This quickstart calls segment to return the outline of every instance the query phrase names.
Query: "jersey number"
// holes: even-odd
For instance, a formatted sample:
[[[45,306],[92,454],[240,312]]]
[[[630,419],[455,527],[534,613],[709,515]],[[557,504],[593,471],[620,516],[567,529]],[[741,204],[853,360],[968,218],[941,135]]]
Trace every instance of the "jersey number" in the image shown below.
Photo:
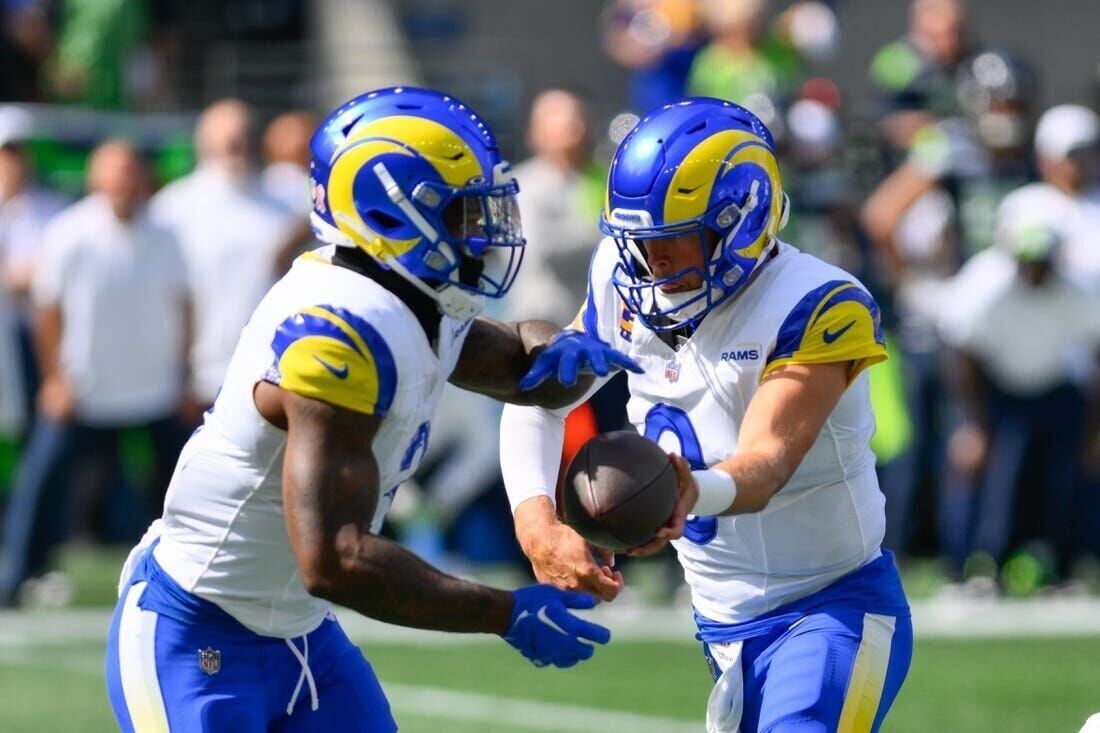
[[[687,414],[681,409],[665,404],[657,404],[647,412],[645,423],[645,437],[657,443],[665,432],[671,432],[680,442],[680,453],[689,463],[693,470],[705,470],[707,466],[703,459],[702,450],[697,434]],[[695,544],[704,545],[712,541],[717,533],[717,517],[707,516],[705,517],[692,517],[686,522],[684,537]]]

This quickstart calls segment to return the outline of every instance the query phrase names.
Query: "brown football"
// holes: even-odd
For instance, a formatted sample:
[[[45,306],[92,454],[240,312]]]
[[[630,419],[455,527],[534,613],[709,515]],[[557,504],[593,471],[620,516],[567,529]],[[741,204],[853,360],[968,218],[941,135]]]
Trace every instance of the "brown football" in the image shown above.
[[[586,442],[576,454],[567,468],[562,491],[562,514],[565,521],[594,546],[620,552],[644,544],[653,538],[656,532],[672,515],[677,495],[677,479],[675,469],[666,453],[654,442],[631,430],[621,430],[597,435]]]

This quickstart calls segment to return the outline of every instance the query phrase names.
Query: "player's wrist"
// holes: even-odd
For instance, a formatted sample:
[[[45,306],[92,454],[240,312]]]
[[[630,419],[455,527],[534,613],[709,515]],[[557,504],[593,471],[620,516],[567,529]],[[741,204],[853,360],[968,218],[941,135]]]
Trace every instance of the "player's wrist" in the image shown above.
[[[513,516],[517,538],[524,552],[530,557],[540,544],[546,544],[551,534],[561,522],[557,516],[553,501],[549,496],[534,496],[524,501],[517,506]]]
[[[519,612],[519,600],[514,591],[502,591],[495,608],[491,615],[491,627],[489,631],[503,637],[509,634],[512,630],[516,616]]]
[[[715,468],[693,471],[692,475],[695,480],[699,490],[699,495],[690,513],[700,516],[714,516],[719,515],[728,510],[735,500],[737,492],[736,485],[731,475],[725,471]]]

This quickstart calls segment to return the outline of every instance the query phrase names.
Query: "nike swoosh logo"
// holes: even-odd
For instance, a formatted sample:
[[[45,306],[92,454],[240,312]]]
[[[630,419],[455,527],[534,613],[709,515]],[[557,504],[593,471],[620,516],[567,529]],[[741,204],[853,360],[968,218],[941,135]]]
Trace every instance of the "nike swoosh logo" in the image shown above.
[[[348,363],[344,363],[342,367],[338,368],[327,362],[318,356],[314,355],[315,360],[319,362],[323,366],[337,378],[342,380],[347,378],[349,371]]]
[[[831,332],[827,329],[823,332],[823,339],[826,344],[831,344],[837,340],[854,325],[855,321],[853,320],[838,330]]]
[[[564,635],[567,635],[565,631],[559,627],[556,623],[549,618],[546,610],[547,608],[546,605],[540,607],[536,615],[539,621]]]

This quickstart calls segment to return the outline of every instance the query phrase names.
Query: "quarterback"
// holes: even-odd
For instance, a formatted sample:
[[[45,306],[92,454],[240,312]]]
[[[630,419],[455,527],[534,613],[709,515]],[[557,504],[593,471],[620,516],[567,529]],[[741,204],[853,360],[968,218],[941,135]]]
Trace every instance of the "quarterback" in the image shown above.
[[[673,516],[654,541],[631,552],[649,555],[672,539],[692,594],[697,627],[715,684],[707,708],[709,732],[877,731],[907,673],[913,645],[909,609],[892,556],[880,546],[884,530],[884,497],[878,486],[869,441],[874,431],[866,367],[886,358],[877,304],[855,278],[777,239],[788,210],[770,132],[753,114],[728,102],[699,97],[664,107],[648,116],[623,140],[612,162],[601,229],[607,235],[592,256],[587,298],[572,328],[612,344],[643,366],[643,373],[629,375],[628,417],[637,430],[669,450],[678,473],[680,496]],[[583,539],[557,520],[553,505],[564,409],[508,406],[501,422],[502,464],[520,541],[540,580],[613,598],[622,584],[618,572],[595,563]]]
[[[504,296],[517,272],[524,243],[515,206],[516,185],[485,122],[459,101],[428,89],[394,88],[361,95],[332,112],[312,138],[313,227],[327,247],[302,256],[264,298],[244,328],[214,406],[183,450],[167,493],[164,512],[126,562],[109,637],[106,664],[110,700],[124,732],[396,731],[396,725],[372,668],[340,628],[330,609],[333,602],[389,623],[443,631],[496,633],[536,664],[568,667],[593,655],[593,644],[608,641],[608,630],[574,616],[569,610],[594,606],[595,598],[542,584],[505,592],[447,576],[376,533],[400,483],[415,471],[430,441],[432,413],[446,381],[502,399],[555,407],[573,401],[598,375],[632,363],[591,336],[565,332],[545,323],[504,324],[477,317],[483,298]],[[524,392],[517,386],[525,374],[541,386]]]

